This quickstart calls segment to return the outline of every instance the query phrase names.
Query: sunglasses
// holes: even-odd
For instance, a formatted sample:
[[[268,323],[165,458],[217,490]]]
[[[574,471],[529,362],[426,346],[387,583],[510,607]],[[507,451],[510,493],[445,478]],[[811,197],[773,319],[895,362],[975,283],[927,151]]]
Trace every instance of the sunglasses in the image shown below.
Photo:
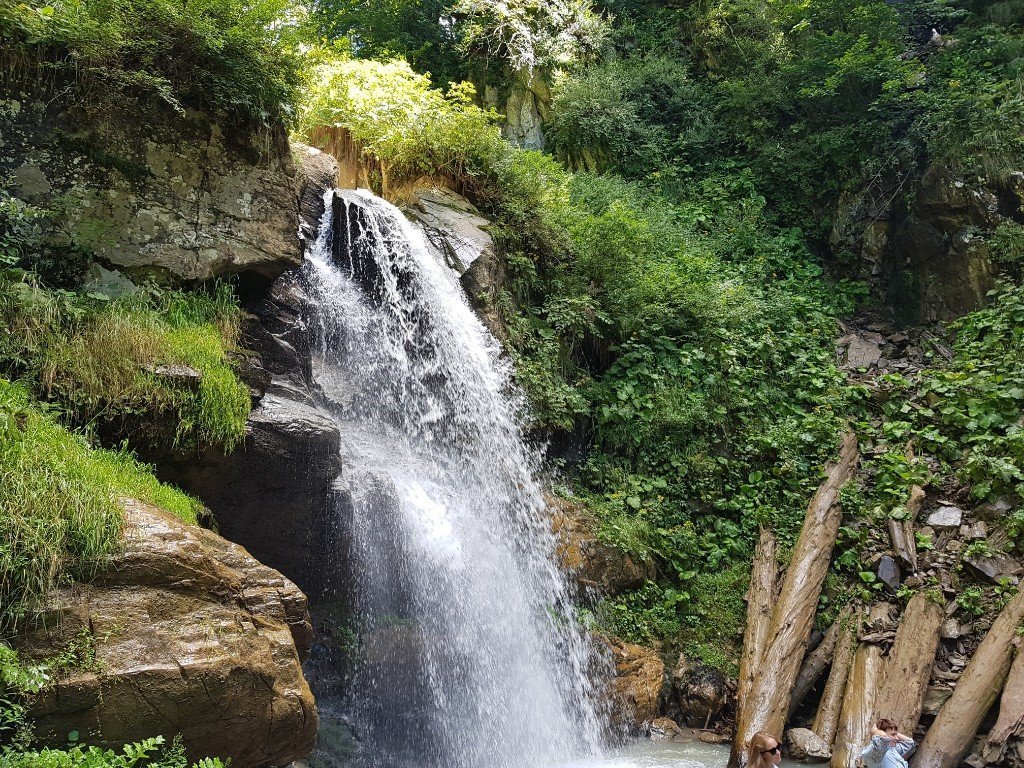
[[[763,749],[762,754],[768,753],[773,754],[777,754],[780,752],[780,748],[777,744],[774,748],[768,750],[764,750]]]

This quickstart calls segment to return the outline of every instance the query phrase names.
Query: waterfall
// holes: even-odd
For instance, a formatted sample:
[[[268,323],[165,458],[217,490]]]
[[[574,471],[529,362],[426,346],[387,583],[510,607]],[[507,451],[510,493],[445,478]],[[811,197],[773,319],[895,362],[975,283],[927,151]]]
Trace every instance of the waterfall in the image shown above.
[[[592,655],[554,556],[554,543],[537,479],[538,455],[524,442],[519,416],[522,404],[511,381],[511,367],[468,304],[455,273],[431,253],[422,234],[395,207],[365,191],[334,190],[325,196],[326,208],[317,241],[304,268],[304,283],[311,300],[308,320],[318,343],[314,373],[342,430],[344,471],[337,512],[346,534],[352,608],[359,637],[346,693],[347,716],[361,744],[359,764],[384,768],[527,768],[560,765],[599,753],[602,727],[590,686]]]

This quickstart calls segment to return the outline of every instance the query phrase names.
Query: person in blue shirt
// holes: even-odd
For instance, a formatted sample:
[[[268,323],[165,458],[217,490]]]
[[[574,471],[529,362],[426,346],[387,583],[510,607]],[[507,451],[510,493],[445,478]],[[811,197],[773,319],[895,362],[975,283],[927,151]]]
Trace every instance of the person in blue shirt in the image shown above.
[[[895,723],[885,718],[881,718],[873,729],[870,743],[862,751],[860,756],[867,768],[908,768],[908,764],[905,758],[917,745],[912,738],[899,732]]]

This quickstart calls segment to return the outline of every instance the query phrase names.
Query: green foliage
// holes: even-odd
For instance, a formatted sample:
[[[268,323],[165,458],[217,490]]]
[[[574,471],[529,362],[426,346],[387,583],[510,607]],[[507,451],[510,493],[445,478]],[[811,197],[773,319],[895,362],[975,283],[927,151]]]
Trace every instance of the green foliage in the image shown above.
[[[343,129],[358,143],[367,159],[380,165],[383,187],[391,181],[427,173],[447,174],[457,179],[480,172],[500,146],[499,130],[494,124],[495,114],[473,105],[474,89],[469,83],[453,84],[446,93],[433,89],[429,77],[415,73],[407,63],[336,59],[318,67],[300,114],[298,132],[307,140],[315,144],[323,135],[322,129]]]
[[[92,88],[151,95],[181,111],[183,104],[224,111],[230,116],[250,122],[269,123],[283,116],[294,102],[301,80],[298,47],[303,9],[295,0],[55,0],[8,0],[0,4],[0,34],[5,40],[6,66],[17,63],[36,68],[40,75],[53,70]]]
[[[437,83],[444,85],[461,80],[464,68],[458,48],[458,37],[454,25],[440,22],[451,17],[453,0],[314,0],[311,5],[312,20],[321,36],[337,44],[346,40],[353,56],[384,61],[397,58],[406,60],[418,72],[430,74]]]
[[[74,423],[82,425],[105,421],[131,421],[130,416],[170,413],[176,416],[170,440],[176,444],[213,443],[230,450],[242,437],[251,402],[247,390],[231,369],[228,353],[239,333],[240,314],[229,286],[222,286],[213,294],[167,291],[125,296],[112,301],[93,299],[64,290],[48,290],[34,283],[31,275],[15,271],[0,273],[0,317],[8,331],[0,342],[0,373],[35,381],[37,393],[60,405]],[[160,366],[186,366],[199,373],[199,383],[183,382],[161,372]],[[149,437],[160,442],[165,437],[149,417],[133,427],[156,429]]]
[[[129,497],[152,503],[195,523],[199,502],[157,481],[149,469],[126,452],[91,449],[84,439],[62,427],[31,402],[25,388],[0,378],[0,473],[5,478],[0,489],[0,626],[7,626],[27,613],[54,588],[72,579],[87,579],[118,547],[123,523],[122,498]]]
[[[535,69],[551,70],[555,68],[582,62],[594,57],[601,48],[608,32],[606,21],[593,10],[590,0],[457,0],[452,11],[459,20],[460,33],[465,51],[489,61],[498,61],[508,70],[515,72],[524,70],[532,74]]]
[[[957,475],[978,499],[993,499],[1006,494],[1024,495],[1024,433],[1019,422],[1024,389],[1024,287],[1003,285],[991,295],[992,304],[953,323],[954,338],[952,363],[936,358],[942,364],[912,377],[897,377],[890,381],[896,388],[884,404],[883,436],[899,444],[911,437],[942,462],[944,472]],[[880,484],[881,491],[923,483],[923,475],[910,474],[897,481]],[[885,457],[899,456],[899,452],[888,452],[875,462],[884,470]]]

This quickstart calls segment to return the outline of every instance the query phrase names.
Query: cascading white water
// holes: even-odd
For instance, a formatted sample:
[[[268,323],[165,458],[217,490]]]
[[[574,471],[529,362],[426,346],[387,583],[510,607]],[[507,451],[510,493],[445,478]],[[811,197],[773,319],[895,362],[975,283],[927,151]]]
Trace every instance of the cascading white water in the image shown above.
[[[554,546],[536,477],[538,457],[523,441],[510,367],[466,300],[455,273],[431,254],[421,232],[393,206],[365,191],[334,191],[325,196],[326,209],[318,240],[305,267],[305,284],[313,303],[310,320],[320,344],[314,374],[337,415],[342,433],[347,503],[338,505],[352,547],[348,555],[360,641],[349,690],[349,716],[362,746],[360,762],[379,767],[456,768],[531,768],[563,764],[599,753],[603,726],[590,689],[592,654],[575,618],[570,595],[554,560]]]

